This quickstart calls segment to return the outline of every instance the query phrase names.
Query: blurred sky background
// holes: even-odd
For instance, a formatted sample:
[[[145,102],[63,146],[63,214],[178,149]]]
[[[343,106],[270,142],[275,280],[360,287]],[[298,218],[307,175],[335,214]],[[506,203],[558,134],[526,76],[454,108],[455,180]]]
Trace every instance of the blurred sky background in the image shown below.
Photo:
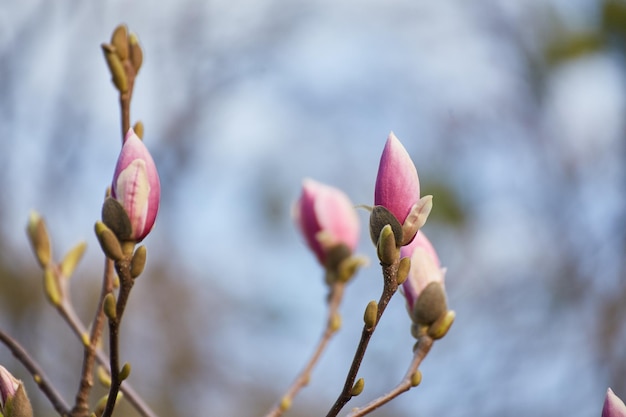
[[[92,316],[104,259],[92,231],[121,146],[117,96],[99,46],[122,21],[140,37],[145,59],[135,87],[130,118],[145,122],[145,138],[162,176],[162,205],[155,230],[146,240],[149,267],[136,284],[122,330],[122,359],[134,365],[129,381],[162,416],[261,416],[269,409],[309,356],[325,322],[325,289],[321,270],[293,226],[290,211],[305,176],[343,188],[356,204],[371,204],[378,162],[388,133],[393,130],[416,162],[424,194],[434,194],[434,212],[424,228],[448,269],[446,285],[457,320],[446,338],[436,343],[422,367],[423,384],[371,415],[380,416],[599,416],[607,387],[626,399],[626,147],[626,0],[443,0],[245,0],[87,1],[0,0],[0,241],[0,325],[30,349],[69,402],[74,398],[82,355],[79,343],[44,299],[40,275],[24,233],[29,211],[36,208],[47,220],[57,258],[82,239],[89,243],[88,253],[72,281],[72,295],[84,320]],[[366,227],[368,213],[360,211],[364,229],[359,251],[372,261],[349,287],[341,309],[344,324],[288,416],[324,416],[340,390],[362,328],[362,312],[369,300],[378,298],[383,283]],[[413,342],[403,299],[397,295],[386,312],[368,350],[360,375],[366,379],[365,392],[346,407],[363,404],[398,383],[411,359]],[[29,392],[40,416],[55,415],[43,395],[29,382]],[[0,361],[22,379],[31,379],[5,349],[0,349]],[[122,406],[117,415],[136,415]]]

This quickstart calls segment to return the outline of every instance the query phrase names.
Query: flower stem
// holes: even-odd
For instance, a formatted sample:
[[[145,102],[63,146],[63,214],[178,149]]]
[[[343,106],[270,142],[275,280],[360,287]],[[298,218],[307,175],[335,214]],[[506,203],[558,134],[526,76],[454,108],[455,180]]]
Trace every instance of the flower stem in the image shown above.
[[[107,402],[102,417],[109,417],[112,415],[120,388],[123,380],[120,377],[119,342],[119,333],[121,322],[134,281],[130,273],[130,255],[124,259],[115,263],[116,270],[120,279],[120,289],[117,300],[115,317],[109,317],[109,334],[110,368],[111,382]]]
[[[362,407],[354,409],[347,417],[360,417],[370,413],[413,387],[412,380],[415,373],[418,369],[421,363],[430,350],[433,344],[433,339],[426,334],[419,339],[414,355],[413,359],[403,379],[396,387],[386,394],[374,400]]]
[[[352,396],[351,392],[354,384],[369,342],[376,328],[383,313],[392,297],[395,293],[398,287],[397,280],[397,274],[399,262],[399,258],[389,265],[382,264],[382,268],[384,284],[382,293],[379,300],[376,321],[373,327],[364,326],[359,343],[356,349],[354,357],[343,388],[341,392],[326,417],[335,417],[350,400]]]

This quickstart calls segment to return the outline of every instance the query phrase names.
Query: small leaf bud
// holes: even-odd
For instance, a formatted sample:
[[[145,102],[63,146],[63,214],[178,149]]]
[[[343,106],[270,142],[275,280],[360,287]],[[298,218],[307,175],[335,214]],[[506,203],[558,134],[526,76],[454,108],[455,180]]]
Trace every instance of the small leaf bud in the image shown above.
[[[63,298],[62,297],[61,289],[60,289],[57,275],[53,266],[45,267],[44,274],[44,288],[46,295],[53,306],[58,307],[60,306]]]
[[[410,257],[405,257],[400,259],[400,260],[396,277],[396,280],[398,285],[402,285],[406,280],[409,274],[411,264]]]
[[[377,254],[382,265],[390,265],[394,263],[399,256],[399,251],[396,245],[395,237],[391,225],[387,224],[382,229],[378,240],[377,249]]]
[[[367,264],[368,262],[367,258],[360,256],[350,256],[342,261],[337,268],[336,275],[337,273],[337,281],[343,283],[347,282],[355,275],[359,268]]]
[[[429,336],[435,340],[443,338],[446,335],[454,321],[455,317],[455,313],[453,310],[449,310],[438,319],[429,327],[428,332]]]
[[[284,412],[285,412],[290,409],[292,404],[291,400],[288,396],[284,396],[281,400],[279,406],[281,411]]]
[[[123,259],[123,254],[121,246],[119,241],[111,229],[110,229],[102,222],[98,221],[95,225],[95,231],[102,249],[106,256],[111,259],[115,261],[119,261]]]
[[[127,379],[130,374],[131,370],[131,368],[130,364],[126,362],[122,367],[120,371],[119,376],[120,380],[124,380]]]
[[[421,382],[422,380],[422,374],[420,370],[416,370],[411,377],[411,386],[414,387],[418,386]]]
[[[123,61],[129,57],[129,44],[128,33],[126,25],[121,24],[117,26],[112,35],[111,43],[115,48],[117,56]]]
[[[335,313],[330,317],[328,325],[330,329],[333,333],[339,330],[341,327],[342,322],[341,317],[338,313]]]
[[[364,388],[364,378],[359,378],[355,383],[352,388],[351,391],[351,396],[357,396],[359,395],[363,392]]]
[[[108,388],[109,388],[111,384],[111,380],[110,376],[108,372],[104,367],[100,366],[98,366],[97,370],[97,374],[98,380],[103,387]]]
[[[132,278],[136,278],[143,272],[145,265],[147,252],[146,247],[142,245],[137,248],[132,258],[131,263],[130,273]]]
[[[141,67],[143,59],[143,53],[140,45],[139,44],[137,36],[132,32],[129,37],[130,53],[130,59],[136,74],[138,73]]]
[[[364,322],[367,329],[371,329],[375,327],[377,319],[378,309],[378,305],[376,301],[372,299],[368,304],[365,310],[364,317]]]
[[[139,121],[138,121],[134,124],[133,129],[135,133],[139,138],[143,140],[144,132],[144,126],[143,122]]]
[[[107,44],[102,44],[103,53],[108,66],[112,76],[112,81],[117,89],[122,93],[127,92],[129,87],[128,84],[128,80],[124,69],[123,64],[117,52],[115,46]]]
[[[116,302],[115,297],[113,293],[109,293],[105,296],[103,306],[103,310],[105,314],[109,319],[110,320],[115,320],[116,318]]]
[[[41,267],[44,268],[50,263],[51,257],[51,248],[48,231],[43,219],[37,212],[33,211],[30,214],[27,227],[27,232],[31,246],[38,261]]]
[[[80,242],[69,251],[65,256],[60,265],[61,272],[61,276],[66,279],[69,279],[72,275],[77,265],[82,258],[86,249],[86,242]]]

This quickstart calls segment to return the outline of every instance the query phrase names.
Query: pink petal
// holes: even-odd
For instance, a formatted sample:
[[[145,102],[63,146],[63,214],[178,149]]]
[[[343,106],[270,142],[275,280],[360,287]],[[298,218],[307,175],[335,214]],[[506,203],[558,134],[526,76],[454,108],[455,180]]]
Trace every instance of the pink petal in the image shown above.
[[[408,215],[411,208],[420,198],[420,186],[417,171],[414,164],[406,150],[400,142],[392,132],[388,138],[381,157],[375,188],[375,205],[380,205],[386,207],[398,220],[402,224]]]

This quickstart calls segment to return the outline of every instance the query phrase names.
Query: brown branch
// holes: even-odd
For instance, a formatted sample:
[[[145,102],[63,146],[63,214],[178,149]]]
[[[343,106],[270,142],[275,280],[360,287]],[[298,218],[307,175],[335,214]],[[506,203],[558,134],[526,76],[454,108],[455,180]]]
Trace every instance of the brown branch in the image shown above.
[[[119,391],[123,381],[120,376],[119,343],[119,334],[121,322],[134,281],[130,273],[130,260],[131,255],[122,260],[115,263],[116,270],[120,279],[120,289],[117,301],[115,317],[109,317],[109,344],[111,384],[105,409],[101,417],[111,417],[114,409]]]
[[[89,415],[89,407],[88,400],[89,394],[93,385],[93,370],[98,343],[101,337],[105,318],[103,308],[104,300],[105,296],[113,290],[114,271],[113,266],[113,261],[107,258],[105,261],[105,265],[102,288],[98,304],[93,321],[91,333],[89,341],[83,340],[84,348],[84,353],[80,384],[76,397],[76,401],[72,413],[72,417],[83,417]]]
[[[396,387],[386,394],[374,400],[362,407],[354,409],[347,417],[360,417],[370,413],[413,387],[412,379],[419,366],[430,350],[433,344],[433,339],[427,335],[420,336],[420,338],[411,363],[403,379]]]
[[[354,384],[369,342],[376,328],[383,313],[392,297],[395,293],[398,287],[397,280],[397,274],[399,262],[399,258],[390,265],[382,265],[384,284],[382,293],[379,300],[375,325],[370,327],[366,324],[363,329],[359,343],[356,349],[354,357],[343,388],[336,401],[328,413],[326,417],[335,417],[350,400],[353,397],[351,392]]]
[[[29,372],[41,390],[50,401],[56,411],[63,417],[69,416],[70,411],[69,407],[59,393],[57,392],[40,367],[36,362],[29,354],[17,341],[7,334],[0,330],[0,341],[6,345],[12,353],[24,366]]]
[[[292,401],[298,393],[308,383],[312,371],[320,358],[328,343],[337,330],[337,320],[338,310],[344,293],[345,283],[339,282],[332,284],[328,300],[328,315],[325,329],[313,354],[303,369],[279,401],[265,417],[277,417],[287,410]]]
[[[84,325],[73,309],[71,303],[67,302],[61,304],[57,309],[62,317],[80,340],[85,336],[87,331]],[[124,383],[120,389],[128,402],[132,404],[139,414],[143,417],[158,417],[158,415],[145,403],[137,392],[128,383]],[[110,373],[109,366],[110,359],[101,349],[96,349],[96,361]]]

